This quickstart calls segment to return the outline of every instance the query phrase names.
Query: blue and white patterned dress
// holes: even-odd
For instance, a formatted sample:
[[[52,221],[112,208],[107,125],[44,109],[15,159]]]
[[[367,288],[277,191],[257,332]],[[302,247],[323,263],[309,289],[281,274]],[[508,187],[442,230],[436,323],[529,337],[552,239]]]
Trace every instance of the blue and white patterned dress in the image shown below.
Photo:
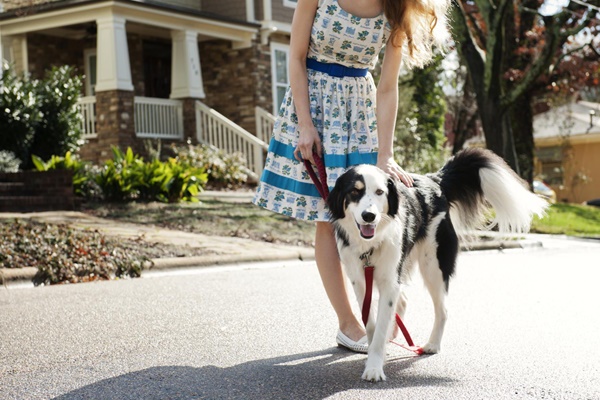
[[[333,188],[336,180],[348,166],[365,163],[376,164],[378,145],[375,106],[376,88],[370,73],[365,77],[334,77],[325,73],[308,69],[309,98],[312,120],[321,137],[329,188]],[[303,163],[297,161],[293,154],[298,142],[298,120],[290,88],[288,88],[276,120],[264,170],[252,203],[265,208],[297,219],[320,221],[329,221],[329,211],[310,178]],[[383,14],[373,18],[359,18],[343,10],[336,0],[324,0],[317,10],[312,28],[308,53],[308,58],[327,63],[335,63],[354,68],[373,68],[378,60],[378,56],[390,33],[390,27]]]

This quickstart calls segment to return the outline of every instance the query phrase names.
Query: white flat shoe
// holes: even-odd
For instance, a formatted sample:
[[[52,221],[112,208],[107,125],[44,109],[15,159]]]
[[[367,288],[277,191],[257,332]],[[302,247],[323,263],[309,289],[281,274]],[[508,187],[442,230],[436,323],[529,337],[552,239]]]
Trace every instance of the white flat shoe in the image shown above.
[[[339,330],[336,337],[336,341],[338,345],[354,352],[361,353],[368,353],[368,339],[366,335],[357,341],[352,340]]]

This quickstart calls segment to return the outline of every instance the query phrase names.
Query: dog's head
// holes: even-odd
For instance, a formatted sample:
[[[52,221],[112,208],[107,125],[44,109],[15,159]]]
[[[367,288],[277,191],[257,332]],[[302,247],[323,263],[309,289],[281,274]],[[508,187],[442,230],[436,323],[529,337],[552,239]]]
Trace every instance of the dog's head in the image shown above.
[[[371,165],[361,165],[350,168],[337,179],[335,186],[328,198],[328,205],[331,212],[332,220],[340,225],[350,234],[357,232],[364,239],[368,240],[373,239],[378,226],[383,221],[393,218],[397,214],[399,205],[399,196],[394,180],[380,169]]]

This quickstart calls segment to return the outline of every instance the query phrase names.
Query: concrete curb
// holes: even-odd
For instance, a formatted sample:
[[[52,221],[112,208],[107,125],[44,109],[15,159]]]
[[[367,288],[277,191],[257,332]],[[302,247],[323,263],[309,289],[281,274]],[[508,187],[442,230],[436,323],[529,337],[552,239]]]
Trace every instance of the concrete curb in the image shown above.
[[[300,249],[280,250],[266,254],[262,252],[251,252],[243,254],[229,254],[152,259],[153,266],[148,269],[148,271],[166,270],[170,269],[200,267],[207,267],[221,265],[259,262],[278,261],[296,260],[309,261],[314,260],[314,249]],[[478,242],[473,243],[468,246],[461,246],[461,251],[472,251],[495,250],[526,248],[542,248],[544,244],[540,241],[531,240],[513,241],[504,241],[490,240],[492,241]],[[33,267],[24,267],[22,268],[0,268],[0,284],[5,284],[11,282],[31,281],[37,272],[37,268]]]
[[[31,281],[36,274],[39,268],[31,267],[24,267],[22,268],[0,268],[0,284],[6,284],[7,282],[22,281]]]
[[[461,245],[461,251],[473,251],[492,250],[515,249],[522,248],[520,249],[531,248],[542,248],[544,244],[540,241],[532,240],[508,240],[504,241],[500,240],[492,240],[488,241],[475,242],[468,245]]]
[[[305,251],[280,251],[277,253],[268,254],[258,253],[253,253],[241,255],[214,255],[204,256],[184,257],[168,258],[152,259],[153,265],[150,270],[163,270],[173,268],[204,267],[215,265],[234,264],[256,262],[262,262],[283,260],[301,260],[306,261],[314,259],[313,251],[308,249]]]
[[[180,268],[207,267],[221,265],[247,263],[275,261],[300,260],[305,261],[314,260],[314,251],[311,249],[298,249],[298,251],[294,250],[281,250],[271,253],[252,252],[244,254],[229,254],[186,257],[160,258],[151,260],[152,264],[148,271],[164,270]],[[4,284],[11,282],[31,281],[39,270],[35,267],[25,267],[21,268],[0,268],[0,284]]]

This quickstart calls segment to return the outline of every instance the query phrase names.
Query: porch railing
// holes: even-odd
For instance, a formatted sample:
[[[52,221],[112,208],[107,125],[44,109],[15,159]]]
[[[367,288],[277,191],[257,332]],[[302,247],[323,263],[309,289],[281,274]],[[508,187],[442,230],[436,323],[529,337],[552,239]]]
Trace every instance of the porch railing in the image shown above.
[[[256,136],[264,142],[268,144],[272,135],[275,118],[272,114],[268,112],[264,109],[260,107],[256,106],[255,108],[256,128]]]
[[[161,99],[157,98],[139,97],[135,97],[134,102],[134,119],[136,135],[143,138],[178,139],[183,139],[184,134],[183,125],[183,103],[179,100]]]
[[[267,149],[267,144],[241,127],[237,125],[213,109],[198,101],[196,103],[196,110],[197,138],[200,143],[211,145],[228,153],[240,152],[245,158],[247,168],[254,173],[257,178],[262,172],[264,161],[264,153]]]
[[[95,137],[97,133],[96,128],[96,100],[95,96],[87,96],[85,97],[80,97],[78,105],[79,111],[82,117],[81,122],[81,126],[82,130],[83,138],[91,138]]]

